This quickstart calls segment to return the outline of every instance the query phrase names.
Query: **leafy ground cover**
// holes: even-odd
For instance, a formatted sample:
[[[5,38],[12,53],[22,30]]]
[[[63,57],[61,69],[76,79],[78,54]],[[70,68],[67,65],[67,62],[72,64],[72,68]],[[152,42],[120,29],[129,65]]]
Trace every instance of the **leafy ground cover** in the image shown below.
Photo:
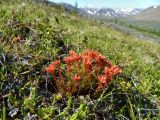
[[[156,120],[160,118],[160,45],[156,43],[147,41],[140,40],[130,35],[127,35],[107,27],[95,21],[80,17],[75,15],[63,8],[57,5],[44,3],[39,3],[28,0],[24,1],[20,0],[7,0],[0,2],[0,82],[0,115],[2,120],[9,119],[70,119],[74,120],[81,119],[101,119],[105,118],[110,119],[154,119]],[[99,96],[81,95],[69,95],[64,96],[61,92],[57,92],[52,76],[43,71],[45,68],[54,61],[58,59],[61,60],[68,55],[69,50],[73,50],[80,54],[84,49],[88,49],[100,52],[102,54],[110,61],[121,68],[122,74],[110,82]]]

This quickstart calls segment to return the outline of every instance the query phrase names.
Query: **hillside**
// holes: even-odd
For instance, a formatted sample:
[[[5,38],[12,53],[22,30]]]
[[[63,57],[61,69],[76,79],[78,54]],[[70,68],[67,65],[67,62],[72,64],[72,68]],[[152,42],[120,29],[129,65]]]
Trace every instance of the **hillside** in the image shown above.
[[[53,119],[60,120],[65,119],[69,120],[94,119],[98,120],[105,119],[134,119],[159,119],[160,113],[160,44],[149,41],[145,41],[137,38],[131,35],[127,34],[121,32],[105,26],[97,21],[78,16],[75,12],[72,13],[59,5],[35,2],[32,0],[13,0],[0,1],[0,83],[0,119],[4,120],[15,119],[31,119],[40,120],[46,119],[48,120]],[[45,68],[54,61],[60,59],[64,63],[63,58],[68,55],[70,49],[80,53],[86,49],[97,51],[105,56],[113,64],[118,66],[122,70],[121,74],[113,78],[104,89],[101,93],[94,95],[95,88],[88,94],[79,94],[79,92],[71,95],[67,93],[65,95],[61,93],[61,90],[58,91],[53,77],[49,74],[45,72]],[[64,68],[61,72],[65,73],[68,69]],[[98,77],[93,75],[92,77]]]
[[[160,6],[156,5],[158,6],[152,6],[146,9],[140,13],[132,17],[132,18],[136,20],[151,21],[160,21]]]

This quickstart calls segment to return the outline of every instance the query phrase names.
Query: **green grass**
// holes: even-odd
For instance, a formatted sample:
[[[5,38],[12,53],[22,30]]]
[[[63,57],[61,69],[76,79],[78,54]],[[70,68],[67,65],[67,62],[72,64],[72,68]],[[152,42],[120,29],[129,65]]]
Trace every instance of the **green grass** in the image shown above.
[[[118,22],[129,27],[130,28],[134,29],[140,32],[150,35],[154,35],[160,37],[160,26],[159,22],[147,21],[149,22],[145,21],[137,21],[139,20],[135,21],[137,20],[126,19],[122,19],[121,21],[121,18]]]
[[[160,103],[160,45],[152,42],[140,40],[131,36],[124,34],[106,27],[94,21],[74,15],[65,11],[66,10],[57,5],[49,5],[30,1],[14,0],[16,1],[0,2],[0,81],[0,115],[2,120],[19,118],[19,119],[31,117],[39,119],[70,119],[74,120],[81,119],[100,119],[104,118],[113,119],[122,119],[126,118],[131,119],[159,119]],[[92,49],[100,52],[104,55],[111,61],[122,68],[123,73],[120,77],[116,78],[110,84],[99,97],[81,96],[69,96],[65,97],[55,91],[53,79],[47,73],[43,72],[44,67],[51,63],[53,61],[66,55],[70,49],[80,52],[84,49]],[[17,36],[20,36],[20,40],[13,43],[13,38],[17,38]]]
[[[125,21],[132,25],[135,25],[142,26],[142,28],[145,28],[150,30],[154,30],[158,32],[160,31],[160,25],[158,21],[153,21],[155,22],[151,21],[142,21],[130,20],[126,20],[128,19],[124,20]]]
[[[160,36],[160,32],[153,29],[142,28],[141,26],[129,25],[129,27],[138,31],[150,34],[158,36]]]

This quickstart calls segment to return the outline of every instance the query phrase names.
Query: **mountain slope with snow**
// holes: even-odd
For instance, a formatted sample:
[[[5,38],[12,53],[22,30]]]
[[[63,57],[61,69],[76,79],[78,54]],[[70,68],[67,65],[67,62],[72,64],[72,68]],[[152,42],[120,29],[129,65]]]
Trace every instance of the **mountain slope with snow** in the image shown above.
[[[139,9],[135,8],[137,9],[128,8],[124,8],[120,9],[120,8],[115,9],[109,8],[103,8],[97,9],[99,8],[95,9],[97,8],[83,8],[84,11],[87,11],[85,12],[91,15],[104,16],[120,17],[123,17],[129,15],[134,15],[139,13],[143,10],[141,9]]]
[[[160,5],[154,5],[156,6],[152,6],[142,11],[141,13],[134,16],[132,18],[136,20],[152,21],[160,21]]]
[[[71,11],[75,11],[73,10],[77,9],[78,13],[81,15],[89,15],[102,16],[117,17],[124,17],[130,15],[135,15],[141,12],[142,10],[143,9],[133,8],[113,8],[115,9],[111,8],[86,8],[88,7],[84,8],[75,8],[76,7],[66,3],[61,3],[59,4]]]

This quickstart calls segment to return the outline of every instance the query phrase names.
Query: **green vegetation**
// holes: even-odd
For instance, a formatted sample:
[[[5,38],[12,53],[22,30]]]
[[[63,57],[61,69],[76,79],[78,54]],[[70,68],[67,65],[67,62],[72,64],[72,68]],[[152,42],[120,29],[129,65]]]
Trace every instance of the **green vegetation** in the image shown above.
[[[100,23],[112,28],[118,31],[125,33],[129,35],[131,35],[135,36],[135,37],[143,40],[147,40],[155,42],[160,43],[160,26],[159,22],[151,21],[153,22],[149,21],[139,21],[133,20],[130,18],[113,18],[101,17],[97,17],[93,19],[97,19]]]
[[[68,12],[63,8],[58,5],[43,3],[37,3],[29,0],[0,1],[0,82],[0,119],[21,119],[26,118],[31,119],[65,119],[69,120],[88,119],[100,119],[104,118],[113,119],[160,119],[160,44],[154,43],[153,42],[140,40],[130,35],[127,35],[107,27],[100,24],[95,21],[80,17]],[[91,49],[99,52],[106,56],[111,62],[119,66],[123,71],[122,75],[116,78],[110,83],[99,97],[92,97],[89,95],[82,96],[82,95],[77,96],[76,94],[72,96],[68,95],[64,96],[60,93],[57,93],[54,85],[54,81],[52,77],[44,71],[44,68],[57,59],[63,59],[64,56],[67,56],[69,50],[74,50],[77,52],[83,51],[83,49]]]
[[[160,26],[159,22],[153,21],[154,22],[146,21],[139,21],[127,19],[120,19],[118,23],[121,24],[125,25],[130,28],[137,30],[137,31],[152,35],[155,35],[160,37]],[[115,22],[116,24],[116,19]]]
[[[127,19],[124,21],[129,23],[127,24],[141,26],[143,28],[149,29],[157,31],[160,31],[160,25],[158,21],[140,21],[130,20],[128,19],[127,21]]]
[[[129,25],[129,27],[137,30],[141,32],[146,32],[144,33],[152,34],[158,36],[160,36],[160,31],[157,31],[153,29],[149,29],[143,28],[139,26],[131,25]]]

